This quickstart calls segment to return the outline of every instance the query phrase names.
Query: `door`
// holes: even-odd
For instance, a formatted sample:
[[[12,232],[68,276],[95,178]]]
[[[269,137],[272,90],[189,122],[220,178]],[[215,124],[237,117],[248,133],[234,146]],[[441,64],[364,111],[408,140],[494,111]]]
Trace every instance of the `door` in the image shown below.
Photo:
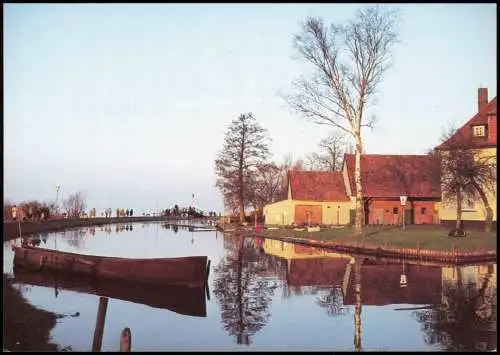
[[[295,223],[300,225],[304,224],[305,226],[309,224],[314,225],[322,224],[322,209],[321,205],[295,205]]]

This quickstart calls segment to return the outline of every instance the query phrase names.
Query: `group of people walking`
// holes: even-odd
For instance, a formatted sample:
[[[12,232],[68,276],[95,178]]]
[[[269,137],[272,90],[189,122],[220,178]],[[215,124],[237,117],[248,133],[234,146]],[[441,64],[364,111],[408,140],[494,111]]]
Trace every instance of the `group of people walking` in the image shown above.
[[[132,217],[133,215],[133,209],[123,209],[117,208],[115,217]],[[111,208],[107,208],[103,213],[103,216],[106,218],[111,218],[112,216],[112,210]]]

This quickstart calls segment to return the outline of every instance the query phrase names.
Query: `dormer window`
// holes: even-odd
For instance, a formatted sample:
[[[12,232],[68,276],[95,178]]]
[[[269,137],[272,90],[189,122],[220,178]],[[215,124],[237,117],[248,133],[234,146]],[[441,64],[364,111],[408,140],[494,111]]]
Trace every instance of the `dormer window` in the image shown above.
[[[477,125],[472,127],[472,131],[473,137],[484,137],[486,134],[486,129],[485,125]]]

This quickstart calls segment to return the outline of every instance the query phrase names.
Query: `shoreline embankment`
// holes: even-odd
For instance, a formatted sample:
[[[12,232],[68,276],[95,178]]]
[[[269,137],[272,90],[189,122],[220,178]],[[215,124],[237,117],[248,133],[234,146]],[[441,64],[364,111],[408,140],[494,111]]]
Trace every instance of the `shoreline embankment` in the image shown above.
[[[230,233],[246,237],[270,239],[313,247],[332,250],[343,253],[369,257],[393,259],[398,259],[411,260],[421,262],[434,262],[451,264],[456,265],[470,264],[486,262],[496,262],[497,258],[496,250],[466,251],[461,251],[454,249],[449,251],[414,248],[392,247],[373,245],[367,243],[360,243],[329,241],[324,241],[305,238],[278,236],[273,236],[256,232],[249,228],[230,230]]]
[[[21,235],[28,235],[38,233],[63,231],[62,230],[73,228],[95,226],[120,223],[153,222],[160,221],[172,221],[189,220],[184,218],[169,216],[138,216],[136,217],[111,217],[107,218],[103,217],[91,218],[57,219],[51,219],[36,221],[4,221],[3,226],[3,238],[5,242],[19,237],[19,228],[21,231]]]

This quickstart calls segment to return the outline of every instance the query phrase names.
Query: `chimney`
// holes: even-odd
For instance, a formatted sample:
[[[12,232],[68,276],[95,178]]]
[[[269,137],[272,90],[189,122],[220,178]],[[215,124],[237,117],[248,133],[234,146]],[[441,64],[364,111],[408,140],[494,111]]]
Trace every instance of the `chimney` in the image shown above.
[[[481,112],[485,109],[488,103],[488,89],[486,88],[479,88],[478,91],[478,111]]]

